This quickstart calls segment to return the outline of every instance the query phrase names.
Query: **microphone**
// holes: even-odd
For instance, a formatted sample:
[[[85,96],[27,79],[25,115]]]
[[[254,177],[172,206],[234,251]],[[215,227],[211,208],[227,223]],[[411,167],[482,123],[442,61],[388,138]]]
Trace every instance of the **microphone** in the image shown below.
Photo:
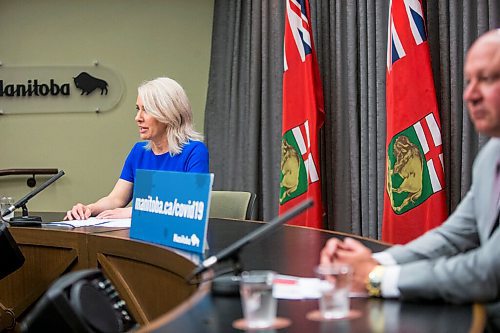
[[[204,260],[201,265],[194,269],[186,279],[187,281],[191,281],[195,276],[202,273],[217,263],[231,256],[236,252],[249,243],[270,232],[279,226],[287,222],[309,208],[313,205],[313,199],[307,199],[286,212],[282,215],[276,217],[268,223],[265,224],[222,250],[216,254]]]
[[[9,223],[14,226],[36,226],[40,225],[41,219],[40,217],[32,216],[28,216],[28,212],[26,206],[26,204],[29,200],[49,186],[65,174],[63,170],[61,170],[55,175],[49,179],[44,183],[40,186],[29,193],[15,203],[9,207],[2,213],[2,217],[3,217],[11,213],[16,209],[22,207],[23,211],[23,216],[19,217],[11,218]]]

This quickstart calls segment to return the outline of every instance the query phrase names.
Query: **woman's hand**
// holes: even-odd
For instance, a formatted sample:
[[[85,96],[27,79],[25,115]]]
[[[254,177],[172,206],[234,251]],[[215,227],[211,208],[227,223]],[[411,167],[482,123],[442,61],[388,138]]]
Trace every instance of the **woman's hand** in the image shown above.
[[[109,195],[98,200],[97,202],[86,205],[79,203],[74,206],[70,211],[68,211],[64,219],[67,220],[80,220],[87,219],[92,216],[95,216],[99,218],[130,218],[132,210],[131,207],[125,208],[120,208],[126,206],[130,201],[132,197],[133,183],[120,179],[119,178],[112,191]]]
[[[105,210],[96,216],[97,218],[106,219],[106,218],[111,219],[131,218],[132,208],[133,207],[128,207],[124,208],[118,208],[107,210]]]
[[[87,219],[92,215],[92,211],[89,205],[85,205],[81,203],[77,203],[77,204],[73,206],[71,210],[67,211],[67,213],[64,219],[65,220],[82,220]]]

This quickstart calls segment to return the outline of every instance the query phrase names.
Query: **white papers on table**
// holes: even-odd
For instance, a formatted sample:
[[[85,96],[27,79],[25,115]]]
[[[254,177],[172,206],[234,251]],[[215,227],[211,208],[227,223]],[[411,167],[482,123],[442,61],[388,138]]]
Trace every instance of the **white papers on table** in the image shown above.
[[[107,227],[118,228],[116,227],[130,228],[131,224],[131,218],[121,219],[104,219],[92,217],[85,220],[81,220],[61,221],[44,223],[43,225],[48,227],[52,226],[56,227],[60,226],[65,227],[70,227],[75,228],[92,226]]]
[[[275,279],[273,285],[273,297],[280,299],[306,299],[310,298],[314,299],[320,297],[319,286],[320,280],[316,278],[301,278],[292,276],[284,275],[278,275]]]
[[[286,275],[277,275],[273,284],[273,297],[280,299],[317,299],[321,296],[320,292],[321,280],[317,278],[304,278]],[[363,293],[350,292],[350,297],[367,297],[367,294]]]

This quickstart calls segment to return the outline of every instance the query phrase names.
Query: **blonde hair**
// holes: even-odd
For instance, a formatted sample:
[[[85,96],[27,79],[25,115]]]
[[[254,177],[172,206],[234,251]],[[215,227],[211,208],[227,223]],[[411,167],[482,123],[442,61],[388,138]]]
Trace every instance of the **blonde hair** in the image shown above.
[[[175,81],[166,77],[162,77],[152,80],[143,82],[138,88],[138,93],[143,103],[145,111],[160,122],[166,124],[167,142],[169,151],[172,156],[182,152],[182,147],[190,140],[199,141],[203,141],[203,136],[194,130],[192,120],[192,112],[189,100],[183,88]],[[147,143],[146,148],[151,150],[151,142]]]

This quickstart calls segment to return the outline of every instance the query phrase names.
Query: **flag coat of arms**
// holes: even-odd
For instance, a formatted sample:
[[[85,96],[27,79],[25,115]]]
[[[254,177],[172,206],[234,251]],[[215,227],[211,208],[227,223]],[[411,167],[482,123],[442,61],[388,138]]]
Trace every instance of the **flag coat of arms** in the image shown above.
[[[386,84],[387,136],[386,187],[384,193],[384,208],[382,232],[382,239],[387,242],[403,244],[419,236],[428,230],[440,225],[447,217],[440,122],[430,60],[430,55],[421,2],[417,0],[391,0],[389,12],[387,58]]]
[[[318,134],[324,118],[323,97],[322,88],[312,35],[309,4],[307,0],[286,0],[284,49],[283,100],[282,136],[281,149],[280,206],[280,214],[303,200],[311,197],[314,201],[314,206],[300,216],[291,221],[290,224],[319,228],[323,227],[322,217],[323,213],[320,179]]]

